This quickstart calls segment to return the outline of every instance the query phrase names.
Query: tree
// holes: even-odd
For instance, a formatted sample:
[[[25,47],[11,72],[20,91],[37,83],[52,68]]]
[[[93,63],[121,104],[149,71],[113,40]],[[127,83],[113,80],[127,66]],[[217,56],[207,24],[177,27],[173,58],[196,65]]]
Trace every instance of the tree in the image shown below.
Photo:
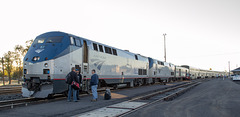
[[[22,69],[22,59],[25,53],[25,51],[24,47],[20,45],[16,45],[14,49],[15,50],[14,55],[15,53],[14,60],[15,61],[17,65],[16,69],[17,73],[16,71],[17,74],[18,84],[20,84],[19,79],[20,81],[20,76],[22,76],[22,71],[21,73]]]
[[[11,84],[11,75],[13,68],[13,59],[14,57],[13,52],[9,51],[7,51],[9,52],[4,54],[5,64],[5,68],[7,72],[9,80],[9,84]]]
[[[5,85],[4,74],[4,69],[5,71],[4,66],[4,58],[2,57],[0,61],[2,65],[2,75],[3,85]]]
[[[23,51],[23,57],[25,55],[31,46],[33,42],[33,39],[29,40],[25,42],[26,46]]]

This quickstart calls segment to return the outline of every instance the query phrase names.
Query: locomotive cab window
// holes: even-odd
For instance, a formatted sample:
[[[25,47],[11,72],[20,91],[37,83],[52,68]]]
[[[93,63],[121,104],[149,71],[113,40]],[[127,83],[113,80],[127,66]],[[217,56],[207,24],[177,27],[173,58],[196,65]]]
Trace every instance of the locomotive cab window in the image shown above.
[[[62,38],[62,36],[58,36],[56,37],[49,37],[46,42],[47,43],[61,43],[62,41],[63,36]]]
[[[97,44],[93,43],[93,46],[94,50],[98,51],[98,49]]]
[[[70,39],[71,45],[75,45],[75,38],[74,37],[70,37]]]
[[[33,45],[38,44],[44,43],[44,42],[46,38],[37,38],[33,43]]]
[[[76,43],[76,47],[77,46],[81,47],[81,43],[80,39],[75,39]]]

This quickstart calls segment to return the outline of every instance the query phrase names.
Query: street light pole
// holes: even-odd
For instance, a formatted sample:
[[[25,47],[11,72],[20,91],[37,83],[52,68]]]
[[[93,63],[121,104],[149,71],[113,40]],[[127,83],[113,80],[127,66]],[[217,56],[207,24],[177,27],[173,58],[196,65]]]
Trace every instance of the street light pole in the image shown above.
[[[163,34],[164,38],[164,57],[166,63],[166,37],[165,39],[166,33]]]

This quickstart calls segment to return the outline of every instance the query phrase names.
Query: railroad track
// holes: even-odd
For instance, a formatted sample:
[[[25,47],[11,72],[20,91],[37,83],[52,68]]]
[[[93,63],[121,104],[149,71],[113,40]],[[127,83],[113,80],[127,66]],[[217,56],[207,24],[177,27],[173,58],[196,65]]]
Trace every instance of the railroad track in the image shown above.
[[[73,116],[76,117],[95,116],[102,115],[100,116],[117,117],[122,117],[132,113],[141,109],[145,107],[156,103],[162,101],[167,101],[171,100],[175,98],[201,83],[201,81],[195,81],[191,82],[188,82],[178,85],[173,86],[162,90],[156,91],[151,93],[143,94],[140,96],[135,97],[127,101],[111,105],[88,112]]]
[[[188,83],[174,87],[170,88],[160,91],[159,91],[146,95],[134,98],[134,99],[127,101],[130,102],[144,102],[144,104],[125,113],[118,115],[118,117],[122,117],[132,113],[139,110],[143,108],[151,105],[161,101],[168,101],[172,100],[180,95],[181,95],[192,88],[200,84],[202,82],[196,81],[198,82],[194,82]]]
[[[63,100],[67,98],[60,94],[59,95],[55,95],[54,98],[55,99],[39,98],[25,98],[12,100],[0,101],[0,110],[4,108],[14,108],[18,106],[27,106],[33,104],[38,104],[43,103],[56,101],[61,100]],[[128,101],[131,102],[138,100],[146,100],[153,96],[168,92],[174,90],[179,89],[177,88],[185,87],[192,84],[191,82],[187,82],[181,85],[177,85],[170,88],[167,88],[167,89],[156,92],[146,95],[134,98],[130,100]],[[105,88],[101,89],[99,89],[98,92],[104,92],[105,90]],[[89,94],[80,94],[80,96],[86,96]],[[167,100],[172,98],[164,98],[164,100]],[[17,87],[12,88],[12,89],[16,88],[14,89],[21,88],[16,86]],[[175,97],[175,95],[171,95],[171,97]],[[114,88],[109,88],[112,89]],[[122,89],[117,89],[120,90]],[[177,93],[176,95],[178,95]]]
[[[33,104],[38,104],[50,102],[62,100],[66,99],[66,97],[62,94],[56,94],[52,99],[44,98],[24,98],[12,100],[8,100],[0,101],[0,110],[3,109],[10,109],[20,106],[27,106]],[[106,88],[111,89],[111,90],[114,88],[107,87],[105,88],[99,89],[98,90],[99,93],[104,92]],[[79,95],[81,96],[87,96],[88,94],[84,93],[82,94]],[[92,93],[88,93],[90,94]]]
[[[54,98],[53,99],[43,98],[31,98],[33,97],[27,98],[23,98],[19,99],[9,100],[0,101],[0,110],[3,109],[10,109],[21,106],[26,106],[34,104],[38,104],[50,102],[61,100],[66,99],[66,97],[65,97],[61,94],[54,96]]]
[[[0,87],[0,95],[13,94],[21,94],[21,92],[22,86],[18,86],[20,85],[16,86],[4,86]]]

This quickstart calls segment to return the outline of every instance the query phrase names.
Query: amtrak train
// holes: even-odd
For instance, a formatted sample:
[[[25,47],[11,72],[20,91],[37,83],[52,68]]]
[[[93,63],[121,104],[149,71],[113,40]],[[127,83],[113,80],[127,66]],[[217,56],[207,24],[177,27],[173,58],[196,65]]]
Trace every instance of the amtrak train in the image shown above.
[[[224,73],[198,69],[186,65],[182,66],[179,66],[148,57],[133,53],[126,50],[117,49],[117,48],[70,34],[62,32],[47,32],[36,37],[24,58],[23,75],[24,73],[24,81],[22,89],[22,97],[30,97],[43,98],[60,93],[66,93],[68,89],[65,79],[66,76],[70,71],[73,66],[79,69],[83,77],[82,90],[88,92],[90,83],[91,71],[94,68],[99,76],[99,87],[111,86],[116,87],[121,84],[124,84],[130,87],[139,86],[145,84],[152,84],[156,82],[167,82],[180,79],[195,79],[200,78],[221,76]]]

